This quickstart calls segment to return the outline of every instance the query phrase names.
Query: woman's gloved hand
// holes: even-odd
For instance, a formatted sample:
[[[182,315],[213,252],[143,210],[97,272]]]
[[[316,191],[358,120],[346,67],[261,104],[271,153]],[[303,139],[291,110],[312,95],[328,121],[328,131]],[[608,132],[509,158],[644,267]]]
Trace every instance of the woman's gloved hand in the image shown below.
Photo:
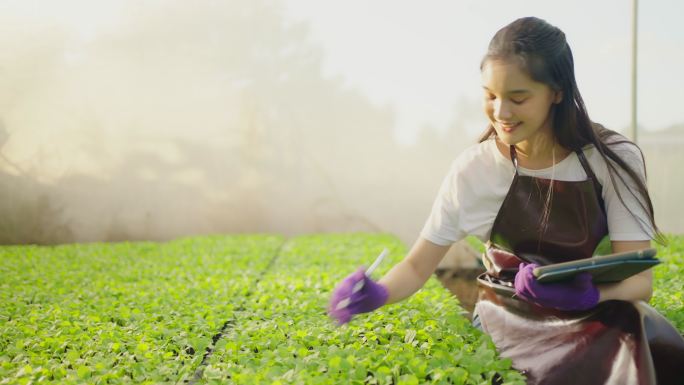
[[[521,263],[518,272],[515,277],[514,285],[517,296],[529,301],[545,307],[549,307],[567,311],[578,310],[587,310],[597,305],[599,300],[599,291],[592,281],[592,276],[587,272],[581,273],[575,276],[574,280],[561,283],[549,283],[543,284],[538,282],[534,276],[532,271],[539,265]]]
[[[382,285],[377,283],[366,276],[364,267],[359,269],[345,278],[335,289],[332,295],[328,309],[329,315],[337,320],[340,325],[349,322],[354,314],[357,314],[372,311],[384,305],[388,298],[388,293],[386,288]],[[357,292],[353,294],[353,287],[363,280],[363,287]],[[341,302],[348,302],[345,307],[339,306]]]

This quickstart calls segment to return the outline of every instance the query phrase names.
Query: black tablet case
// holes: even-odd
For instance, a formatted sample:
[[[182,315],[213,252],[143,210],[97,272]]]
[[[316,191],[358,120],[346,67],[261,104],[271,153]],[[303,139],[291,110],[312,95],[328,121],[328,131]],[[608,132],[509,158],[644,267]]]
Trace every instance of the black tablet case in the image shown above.
[[[607,255],[543,266],[534,269],[533,273],[539,282],[553,282],[569,280],[580,272],[587,271],[593,276],[593,281],[596,283],[618,282],[660,263],[658,259],[654,258],[656,254],[656,248],[644,249]]]

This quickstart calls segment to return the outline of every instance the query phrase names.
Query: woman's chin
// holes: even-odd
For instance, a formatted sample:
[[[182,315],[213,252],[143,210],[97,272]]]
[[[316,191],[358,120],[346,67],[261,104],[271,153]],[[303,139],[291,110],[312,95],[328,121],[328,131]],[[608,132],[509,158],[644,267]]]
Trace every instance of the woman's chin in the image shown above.
[[[519,138],[516,138],[515,136],[505,132],[497,132],[497,136],[500,142],[508,146],[514,145],[520,142]]]

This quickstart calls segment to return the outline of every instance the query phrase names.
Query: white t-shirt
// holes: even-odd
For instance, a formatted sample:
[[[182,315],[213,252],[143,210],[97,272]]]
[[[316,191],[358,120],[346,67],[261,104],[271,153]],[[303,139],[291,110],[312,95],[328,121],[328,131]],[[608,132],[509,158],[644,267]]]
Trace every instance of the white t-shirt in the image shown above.
[[[465,149],[453,162],[449,172],[443,182],[433,205],[431,213],[420,234],[424,238],[438,245],[449,245],[471,235],[475,236],[484,242],[489,238],[494,221],[512,182],[515,172],[512,162],[498,150],[494,137]],[[641,219],[636,219],[624,206],[620,201],[608,174],[608,166],[594,146],[590,145],[584,148],[583,153],[602,187],[602,194],[607,214],[609,238],[614,241],[626,241],[649,240],[653,232],[647,212],[641,208],[634,194],[638,191],[625,172],[617,166],[620,174],[631,188],[626,187],[617,176],[615,179],[621,196],[630,209]],[[579,181],[588,179],[576,153],[572,153],[553,167],[535,170],[519,167],[519,174],[550,179],[565,181]],[[614,144],[610,147],[624,160],[645,180],[645,172],[640,151],[633,144]]]

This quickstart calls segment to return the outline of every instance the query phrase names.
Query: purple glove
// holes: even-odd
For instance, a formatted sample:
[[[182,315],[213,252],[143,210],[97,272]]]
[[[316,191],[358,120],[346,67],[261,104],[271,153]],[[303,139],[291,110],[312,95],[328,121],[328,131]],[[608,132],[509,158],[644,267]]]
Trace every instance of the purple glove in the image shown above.
[[[561,283],[549,283],[545,284],[539,283],[533,275],[533,270],[539,265],[521,263],[514,283],[516,295],[530,302],[535,303],[544,307],[549,307],[567,311],[578,310],[587,310],[597,305],[599,300],[599,289],[593,284],[591,274],[586,272],[576,275],[573,281]]]
[[[359,268],[358,270],[345,278],[335,289],[332,295],[328,309],[329,316],[336,318],[339,324],[343,324],[349,322],[354,314],[369,312],[374,310],[384,305],[388,298],[388,293],[386,288],[382,285],[375,282],[366,276],[364,268]],[[352,293],[353,287],[360,281],[364,282],[363,287],[357,293]],[[338,304],[347,298],[349,302],[347,306],[338,309]]]

